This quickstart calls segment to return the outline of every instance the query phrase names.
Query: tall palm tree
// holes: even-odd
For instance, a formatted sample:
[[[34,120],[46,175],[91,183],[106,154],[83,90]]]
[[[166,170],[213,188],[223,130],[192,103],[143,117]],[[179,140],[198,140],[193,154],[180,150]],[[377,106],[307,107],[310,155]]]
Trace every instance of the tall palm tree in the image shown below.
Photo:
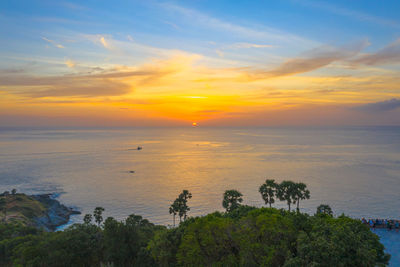
[[[287,202],[289,211],[291,210],[291,204],[295,204],[294,195],[294,193],[296,189],[296,185],[293,181],[289,181],[285,180],[286,181],[282,181],[277,188],[277,196],[281,201],[285,201]]]
[[[239,191],[235,190],[231,189],[233,190],[226,190],[223,196],[223,200],[222,204],[228,213],[229,212],[239,207],[242,204],[240,204],[243,200],[242,196],[243,196]]]
[[[171,205],[169,209],[169,213],[172,214],[173,214],[173,225],[175,228],[175,218],[177,214],[179,211],[179,203],[177,198]]]
[[[95,218],[95,222],[98,224],[99,228],[103,220],[102,214],[105,209],[102,207],[96,207],[93,213],[93,217]]]
[[[269,204],[270,208],[275,201],[275,199],[274,199],[277,188],[278,185],[276,184],[274,179],[267,179],[265,183],[260,186],[259,191],[265,203],[265,204]]]
[[[187,212],[191,210],[190,209],[188,205],[187,206],[188,199],[192,198],[192,194],[187,190],[183,190],[182,192],[170,207],[170,214],[174,214],[175,217],[174,211],[178,213],[180,219],[180,223],[182,221],[182,217],[183,217],[185,221],[187,217]]]
[[[310,199],[310,192],[307,188],[307,185],[303,183],[296,183],[296,189],[293,193],[293,198],[295,201],[297,205],[296,210],[297,208],[297,212],[299,212],[299,204],[300,200]]]

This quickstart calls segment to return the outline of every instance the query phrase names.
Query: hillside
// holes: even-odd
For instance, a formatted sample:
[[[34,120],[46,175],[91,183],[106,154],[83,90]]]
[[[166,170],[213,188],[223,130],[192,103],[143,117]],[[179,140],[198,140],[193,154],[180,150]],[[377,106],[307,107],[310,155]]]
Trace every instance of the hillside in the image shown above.
[[[69,221],[70,215],[80,213],[61,204],[56,200],[52,198],[50,194],[34,195],[30,196],[22,193],[6,194],[0,194],[0,222],[12,223],[15,222],[27,226],[33,226],[38,228],[42,228],[47,231],[54,231],[56,227],[64,224]]]

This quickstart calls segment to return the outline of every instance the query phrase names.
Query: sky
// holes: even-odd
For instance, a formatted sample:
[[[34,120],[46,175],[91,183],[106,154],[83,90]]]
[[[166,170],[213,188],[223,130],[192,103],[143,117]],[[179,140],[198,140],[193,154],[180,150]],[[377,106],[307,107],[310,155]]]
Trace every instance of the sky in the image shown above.
[[[108,1],[90,0],[86,1],[15,0],[0,2],[0,127],[30,126],[191,126],[194,121],[200,126],[319,126],[400,125],[400,11],[400,2],[396,0],[377,1],[359,0],[318,1],[314,0],[250,1],[152,1]]]

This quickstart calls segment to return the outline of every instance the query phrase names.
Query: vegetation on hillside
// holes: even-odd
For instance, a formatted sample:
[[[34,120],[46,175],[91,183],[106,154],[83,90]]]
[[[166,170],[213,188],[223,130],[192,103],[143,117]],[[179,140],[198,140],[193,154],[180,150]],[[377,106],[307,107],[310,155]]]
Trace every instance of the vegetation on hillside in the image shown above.
[[[25,225],[31,224],[33,218],[41,216],[45,213],[46,209],[45,205],[39,201],[31,197],[24,194],[17,193],[15,189],[10,192],[6,191],[0,195],[0,211],[2,211],[0,214],[0,219],[2,222],[6,222],[10,223],[14,221],[17,221]]]
[[[314,215],[303,214],[298,210],[292,211],[267,207],[259,208],[242,205],[242,194],[236,190],[227,190],[223,197],[223,205],[227,212],[216,212],[200,217],[188,217],[188,201],[192,195],[185,189],[173,203],[168,211],[174,216],[179,215],[181,223],[176,227],[157,226],[137,215],[132,215],[123,221],[117,221],[110,217],[104,220],[102,207],[96,208],[94,214],[85,216],[84,223],[73,225],[64,231],[47,233],[15,223],[0,225],[0,266],[99,266],[103,264],[109,266],[287,266],[387,266],[390,256],[384,253],[384,248],[378,237],[359,221],[345,216],[334,217],[329,206],[325,205],[319,207],[318,212]],[[298,204],[300,200],[309,198],[309,193],[303,185],[286,181],[281,193],[280,185],[266,182],[267,186],[260,186],[260,193],[268,206],[273,203],[272,199],[281,199],[288,204]]]

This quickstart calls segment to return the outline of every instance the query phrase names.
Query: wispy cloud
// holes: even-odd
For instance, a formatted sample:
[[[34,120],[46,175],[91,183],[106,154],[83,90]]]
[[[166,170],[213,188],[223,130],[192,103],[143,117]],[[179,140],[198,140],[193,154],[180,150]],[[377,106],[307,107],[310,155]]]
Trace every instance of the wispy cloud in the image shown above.
[[[42,76],[32,75],[22,72],[13,72],[9,70],[0,70],[0,86],[10,93],[16,95],[20,95],[33,98],[52,97],[87,97],[110,96],[117,96],[126,94],[132,92],[135,86],[146,86],[146,84],[151,84],[168,75],[180,72],[186,68],[185,64],[189,64],[195,57],[187,55],[178,55],[166,60],[161,60],[135,67],[128,67],[124,66],[112,68],[107,70],[100,69],[91,73],[82,73],[54,76]],[[75,63],[67,60],[65,63],[71,67],[75,66]]]
[[[210,29],[219,31],[228,32],[235,35],[239,37],[244,37],[261,40],[277,40],[287,42],[293,42],[295,41],[299,43],[316,44],[316,42],[311,41],[296,35],[268,27],[259,25],[250,27],[236,24],[213,17],[199,11],[191,9],[174,4],[169,3],[165,3],[160,5],[168,11],[177,13],[187,20],[189,24],[190,23],[199,25]]]
[[[349,46],[340,47],[324,46],[319,47],[309,51],[304,54],[304,56],[300,57],[293,58],[288,60],[277,67],[271,70],[263,71],[259,71],[254,74],[249,74],[250,78],[261,79],[275,77],[292,75],[312,71],[326,66],[334,62],[350,58],[356,55],[364,48],[368,45],[368,41],[364,40],[366,41],[359,42]]]
[[[349,61],[357,64],[373,65],[392,64],[400,63],[400,38],[385,47],[379,50],[375,53],[373,53],[361,55],[353,60]]]
[[[49,97],[60,97],[64,96],[73,97],[87,97],[106,96],[121,95],[130,91],[130,87],[117,79],[101,78],[101,75],[79,75],[49,76],[36,77],[38,76],[24,75],[4,76],[0,73],[1,84],[6,90],[10,90],[10,93],[34,98]],[[14,88],[18,86],[18,90]]]
[[[96,34],[97,35],[87,34],[83,34],[82,36],[87,39],[93,43],[97,45],[99,45],[109,50],[113,50],[114,48],[114,46],[112,44],[112,37],[108,35]]]
[[[43,40],[51,44],[55,47],[63,49],[61,48],[66,48],[61,44],[57,43],[53,40],[51,40],[45,37],[42,37]]]
[[[271,48],[276,47],[275,45],[265,44],[246,43],[245,43],[236,43],[229,46],[229,47],[234,49],[249,48]]]
[[[241,43],[234,43],[229,45],[223,46],[215,50],[216,54],[220,57],[224,57],[225,53],[224,52],[229,50],[246,49],[256,49],[271,48],[276,47],[275,45],[265,44],[248,43],[244,42],[239,42]]]
[[[354,109],[356,109],[369,112],[381,112],[394,110],[400,107],[400,99],[395,98],[391,98],[393,99],[383,101],[370,103],[358,106]]]

